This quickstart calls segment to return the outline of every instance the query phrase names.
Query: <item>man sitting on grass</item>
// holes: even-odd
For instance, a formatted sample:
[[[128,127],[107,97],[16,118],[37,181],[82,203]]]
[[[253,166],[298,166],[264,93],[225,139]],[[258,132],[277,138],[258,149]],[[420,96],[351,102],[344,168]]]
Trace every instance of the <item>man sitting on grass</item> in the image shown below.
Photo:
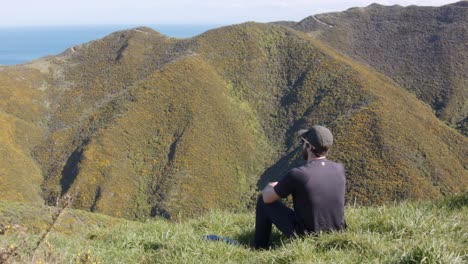
[[[322,126],[314,126],[310,129],[299,131],[299,137],[302,143],[302,155],[307,164],[292,169],[278,182],[270,182],[265,188],[257,200],[255,234],[254,243],[256,249],[268,249],[272,227],[272,223],[288,238],[305,234],[318,233],[322,231],[341,230],[346,228],[344,213],[345,189],[345,170],[341,164],[327,160],[326,157],[333,142],[333,136],[329,129]],[[289,208],[281,202],[279,198],[284,198],[292,194],[294,210]]]

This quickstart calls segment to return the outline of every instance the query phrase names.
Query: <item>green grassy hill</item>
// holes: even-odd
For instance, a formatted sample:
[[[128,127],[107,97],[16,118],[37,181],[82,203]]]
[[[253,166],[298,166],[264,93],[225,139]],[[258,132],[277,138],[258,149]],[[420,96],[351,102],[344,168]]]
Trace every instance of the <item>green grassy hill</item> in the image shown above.
[[[0,171],[8,185],[0,184],[0,199],[40,202],[39,195],[49,204],[55,204],[57,198],[67,193],[77,198],[73,207],[130,219],[143,219],[155,216],[177,219],[201,214],[213,208],[244,211],[251,206],[258,189],[263,187],[267,181],[278,178],[291,167],[298,164],[296,155],[300,149],[294,135],[299,128],[320,124],[330,127],[335,134],[336,144],[330,158],[342,162],[348,171],[347,200],[363,204],[381,204],[388,201],[438,197],[444,194],[459,193],[468,190],[467,163],[468,143],[465,137],[436,118],[430,108],[386,76],[342,56],[308,34],[276,25],[246,23],[209,31],[192,39],[179,40],[166,37],[148,28],[138,28],[114,33],[102,39],[75,47],[60,55],[46,58],[21,66],[0,68],[0,93],[9,97],[0,97],[0,114],[10,117],[1,119],[3,127],[13,127],[21,132],[2,133],[0,139],[2,151],[18,150],[16,156],[0,156],[0,164],[10,164],[11,169]]]
[[[439,7],[401,6],[385,6],[374,4],[364,8],[352,8],[344,12],[328,13],[308,17],[292,26],[295,29],[314,33],[320,39],[335,49],[359,61],[367,63],[384,74],[390,77],[404,88],[416,94],[418,98],[430,105],[440,119],[445,121],[457,129],[466,136],[468,135],[468,87],[468,49],[466,44],[468,32],[468,6],[466,0],[460,2]]]
[[[465,162],[462,157],[466,152],[466,139],[436,119],[429,108],[388,78],[377,73],[371,69],[341,56],[310,36],[278,27],[255,24],[245,24],[237,27],[229,27],[205,34],[199,37],[209,43],[207,57],[236,88],[236,95],[253,106],[268,138],[278,154],[277,160],[263,175],[259,186],[263,187],[267,180],[276,179],[296,162],[293,156],[298,151],[294,136],[298,128],[319,124],[328,125],[336,134],[336,145],[331,158],[343,162],[348,172],[349,199],[365,203],[377,203],[394,199],[431,197],[438,196],[449,185],[463,183],[458,190],[453,189],[447,192],[462,191],[467,188]],[[234,50],[228,47],[242,47],[238,54],[226,56]],[[215,38],[223,29],[223,38]],[[449,173],[455,163],[458,170]],[[243,59],[233,61],[226,59],[239,57]],[[215,57],[213,50],[219,51],[220,55]],[[438,147],[446,145],[447,149],[442,151]],[[446,157],[451,161],[442,161],[441,156]],[[432,164],[436,164],[436,170],[444,175],[436,173]],[[453,165],[445,167],[444,163]],[[449,158],[453,153],[455,158]],[[441,142],[435,144],[427,142]]]
[[[347,221],[349,226],[347,231],[340,233],[326,233],[318,236],[289,240],[284,238],[273,228],[272,249],[267,251],[256,251],[252,249],[252,243],[254,231],[254,217],[252,213],[236,214],[220,211],[212,211],[200,217],[175,223],[160,219],[143,223],[117,219],[103,215],[76,210],[65,210],[58,219],[37,250],[33,251],[37,243],[57,209],[50,207],[33,207],[25,204],[0,202],[0,256],[4,258],[8,255],[8,263],[182,263],[380,263],[465,263],[468,259],[468,243],[466,235],[468,219],[467,195],[430,203],[404,203],[374,207],[348,206],[345,210]],[[230,237],[239,241],[239,245],[231,245],[220,242],[204,241],[202,237],[208,234],[216,234]]]

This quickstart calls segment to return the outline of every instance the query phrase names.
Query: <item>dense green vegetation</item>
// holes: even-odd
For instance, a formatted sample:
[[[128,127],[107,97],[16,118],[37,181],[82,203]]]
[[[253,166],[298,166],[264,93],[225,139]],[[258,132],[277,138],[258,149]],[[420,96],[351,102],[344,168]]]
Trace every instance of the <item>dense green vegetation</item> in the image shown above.
[[[113,33],[105,38],[70,49],[66,53],[36,61],[23,66],[0,68],[0,93],[8,95],[0,98],[2,127],[12,127],[0,133],[2,151],[18,156],[0,156],[0,164],[12,164],[1,171],[8,184],[0,187],[16,186],[0,195],[0,199],[41,202],[40,195],[49,204],[55,204],[57,197],[70,193],[75,199],[73,207],[130,219],[143,219],[156,216],[175,219],[198,215],[216,207],[241,213],[251,207],[254,196],[268,181],[277,179],[290,168],[300,163],[296,156],[299,149],[294,135],[298,129],[318,124],[328,126],[335,134],[336,143],[330,158],[343,163],[348,173],[347,200],[361,204],[381,204],[394,200],[429,198],[466,191],[468,184],[466,155],[468,146],[467,138],[437,119],[430,108],[386,76],[344,57],[308,34],[278,25],[247,23],[213,30],[191,39],[179,40],[165,37],[150,29],[141,28]]]
[[[257,24],[245,24],[244,27],[225,28],[223,34],[225,38],[215,38],[217,31],[213,31],[199,37],[210,43],[209,58],[216,67],[224,75],[238,88],[237,96],[255,106],[266,134],[279,153],[280,161],[263,175],[262,182],[277,178],[295,162],[292,158],[293,152],[297,151],[294,136],[298,128],[318,123],[330,126],[337,134],[337,145],[331,156],[344,163],[348,171],[349,189],[349,200],[357,199],[361,203],[377,203],[385,201],[412,197],[416,198],[437,196],[441,187],[445,193],[446,183],[437,182],[443,178],[456,178],[455,182],[465,182],[466,174],[462,157],[466,151],[465,145],[466,139],[451,132],[460,142],[456,143],[442,135],[448,132],[434,130],[428,133],[426,127],[439,127],[441,123],[434,119],[429,109],[417,101],[415,97],[403,91],[389,79],[379,75],[336,54],[308,36],[274,27],[259,31],[262,26]],[[450,159],[433,146],[425,146],[429,137],[431,142],[440,141],[447,142],[460,158]],[[419,149],[439,167],[445,167],[445,176],[437,177],[429,166],[421,165],[418,156]],[[225,54],[233,51],[230,47],[246,47],[248,59],[234,63],[227,60]],[[440,160],[441,154],[451,160],[448,164],[457,164],[459,172],[447,172],[452,169],[446,166]],[[215,48],[221,55],[217,58],[212,53]],[[234,67],[240,67],[241,74],[236,71],[232,72]],[[257,77],[266,73],[268,78],[263,79]],[[434,181],[428,180],[432,175],[438,178]],[[263,45],[265,50],[255,51]],[[241,53],[232,57],[242,57]],[[285,88],[277,90],[274,87]],[[272,71],[273,76],[267,74]],[[441,186],[435,188],[431,185]]]
[[[418,98],[430,105],[434,110],[439,118],[454,127],[467,137],[468,96],[467,86],[468,74],[468,48],[465,44],[468,33],[468,7],[465,0],[460,2],[439,7],[401,6],[385,6],[373,4],[365,8],[352,8],[344,12],[328,13],[309,17],[293,25],[295,29],[313,33],[333,48],[359,61],[365,62],[391,78],[404,88],[416,94]],[[332,27],[327,26],[322,23],[332,25]]]
[[[267,251],[256,251],[251,248],[254,230],[254,217],[252,213],[236,214],[217,210],[193,219],[175,223],[160,219],[144,222],[134,222],[76,210],[66,210],[56,222],[55,226],[35,252],[33,248],[57,209],[50,207],[33,207],[24,204],[0,202],[0,254],[13,251],[8,262],[62,263],[259,263],[467,263],[468,195],[464,195],[431,203],[402,203],[373,207],[348,206],[345,211],[349,227],[347,231],[339,233],[326,233],[318,236],[289,240],[285,239],[274,228],[272,249]],[[220,242],[205,241],[201,238],[208,234],[216,234],[233,238],[239,241],[240,245],[231,245]]]

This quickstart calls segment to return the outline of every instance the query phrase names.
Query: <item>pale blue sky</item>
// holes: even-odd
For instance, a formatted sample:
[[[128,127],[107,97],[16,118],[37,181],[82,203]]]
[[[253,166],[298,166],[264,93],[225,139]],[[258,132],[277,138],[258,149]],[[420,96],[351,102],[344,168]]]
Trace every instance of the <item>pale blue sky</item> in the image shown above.
[[[455,2],[456,0],[331,0],[240,0],[236,1],[214,0],[200,0],[196,1],[182,0],[163,1],[153,0],[80,0],[75,1],[59,0],[4,0],[0,12],[0,27],[11,26],[54,25],[125,24],[230,24],[251,21],[266,22],[284,20],[291,20],[298,21],[310,15],[315,14],[334,11],[342,11],[351,7],[366,6],[374,2],[386,5],[400,4],[404,6],[411,5],[438,6]]]

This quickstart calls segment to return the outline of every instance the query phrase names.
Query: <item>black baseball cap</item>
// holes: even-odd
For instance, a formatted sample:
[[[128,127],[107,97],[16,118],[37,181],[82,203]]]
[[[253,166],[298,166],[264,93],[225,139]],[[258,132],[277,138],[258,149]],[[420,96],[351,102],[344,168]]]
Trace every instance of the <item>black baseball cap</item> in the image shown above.
[[[328,128],[318,125],[316,125],[309,129],[303,129],[299,130],[298,135],[298,137],[303,138],[306,140],[316,148],[321,148],[325,146],[331,146],[333,143],[333,136],[331,132]]]

